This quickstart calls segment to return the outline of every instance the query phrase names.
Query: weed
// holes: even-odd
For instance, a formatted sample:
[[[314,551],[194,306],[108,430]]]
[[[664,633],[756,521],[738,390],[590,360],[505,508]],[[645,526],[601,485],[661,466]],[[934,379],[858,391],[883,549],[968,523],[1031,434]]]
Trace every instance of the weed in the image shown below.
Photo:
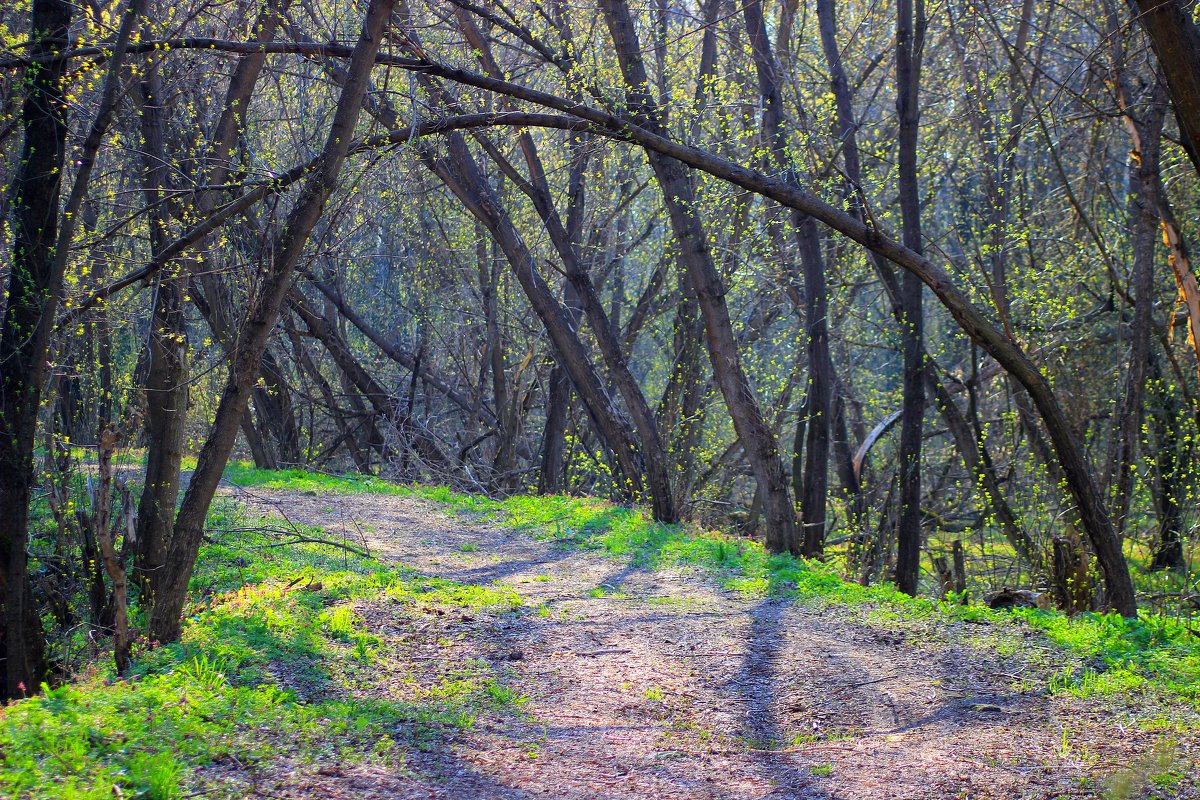
[[[137,793],[137,797],[147,800],[175,800],[181,796],[180,779],[183,768],[169,752],[160,753],[135,753],[129,760],[127,764],[129,780]]]
[[[489,679],[483,686],[484,691],[495,706],[503,708],[517,707],[527,702],[528,698],[522,695],[511,687],[497,682],[493,679]]]

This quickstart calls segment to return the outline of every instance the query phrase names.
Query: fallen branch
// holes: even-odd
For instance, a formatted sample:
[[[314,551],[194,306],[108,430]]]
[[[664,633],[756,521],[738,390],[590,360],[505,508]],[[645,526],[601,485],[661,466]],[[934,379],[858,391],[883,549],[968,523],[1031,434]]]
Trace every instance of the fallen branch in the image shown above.
[[[211,532],[220,534],[237,533],[266,533],[293,536],[289,540],[270,543],[253,547],[252,549],[265,549],[300,543],[308,543],[324,545],[346,550],[362,558],[370,557],[368,552],[347,543],[330,540],[317,537],[299,535],[293,530],[269,527],[239,527],[212,530]]]

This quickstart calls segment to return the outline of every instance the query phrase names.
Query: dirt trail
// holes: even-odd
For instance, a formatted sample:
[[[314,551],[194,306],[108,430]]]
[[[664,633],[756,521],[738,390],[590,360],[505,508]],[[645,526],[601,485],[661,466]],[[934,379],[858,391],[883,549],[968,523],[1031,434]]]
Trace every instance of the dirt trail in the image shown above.
[[[892,627],[869,622],[863,609],[813,608],[778,599],[753,600],[720,589],[701,572],[638,569],[623,561],[509,531],[451,519],[423,501],[382,495],[320,496],[257,489],[236,494],[251,508],[369,541],[373,554],[455,582],[510,585],[525,599],[522,614],[484,624],[472,619],[446,621],[455,645],[441,654],[449,659],[481,656],[508,667],[509,683],[529,698],[519,714],[484,715],[472,730],[450,734],[444,744],[411,757],[403,773],[349,767],[291,776],[267,796],[317,798],[773,798],[897,798],[1030,798],[1093,797],[1113,772],[1148,760],[1156,741],[1100,702],[1050,696],[1043,689],[1060,657],[1036,635],[1008,632],[999,652],[990,626],[907,621]],[[1200,797],[1193,779],[1186,778],[1162,797]],[[1195,741],[1178,744],[1177,755],[1194,763]],[[1131,796],[1154,796],[1148,779]]]

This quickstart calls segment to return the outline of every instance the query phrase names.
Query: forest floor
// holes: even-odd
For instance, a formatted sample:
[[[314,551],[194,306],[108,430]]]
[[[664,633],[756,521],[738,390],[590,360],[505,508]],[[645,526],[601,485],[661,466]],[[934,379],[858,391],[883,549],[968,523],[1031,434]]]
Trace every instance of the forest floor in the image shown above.
[[[563,530],[540,536],[480,517],[447,514],[434,503],[411,496],[283,491],[260,487],[230,490],[247,511],[370,549],[371,558],[456,587],[477,587],[515,598],[500,608],[393,602],[384,591],[355,594],[345,613],[370,634],[370,663],[340,682],[313,681],[279,664],[275,676],[304,699],[336,693],[353,702],[404,702],[439,691],[468,665],[485,671],[492,702],[475,709],[469,725],[443,725],[392,760],[273,758],[249,764],[229,757],[199,768],[200,784],[236,787],[247,796],[283,798],[778,798],[916,798],[1199,797],[1200,736],[1195,707],[1148,692],[1060,692],[1064,671],[1104,670],[1059,647],[1024,622],[893,614],[879,605],[847,605],[728,589],[702,568],[651,565],[584,546]]]

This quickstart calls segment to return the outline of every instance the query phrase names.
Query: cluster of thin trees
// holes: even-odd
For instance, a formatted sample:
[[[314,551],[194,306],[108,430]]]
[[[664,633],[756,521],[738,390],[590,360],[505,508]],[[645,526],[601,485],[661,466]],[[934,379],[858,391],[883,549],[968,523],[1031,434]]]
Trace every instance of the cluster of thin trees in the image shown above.
[[[137,634],[162,643],[177,638],[207,515],[230,458],[439,482],[486,493],[584,491],[645,505],[656,520],[717,522],[760,535],[771,550],[818,558],[837,543],[848,574],[918,592],[931,541],[971,536],[1000,581],[1054,584],[1060,606],[1138,613],[1128,555],[1150,568],[1184,568],[1194,491],[1200,291],[1188,257],[1200,159],[1200,34],[1183,0],[1038,3],[1033,0],[866,3],[825,0],[424,0],[196,2],[31,0],[0,12],[0,134],[5,292],[0,364],[0,698],[21,696],[65,668],[54,647],[84,629],[111,631],[122,670]],[[145,454],[129,476],[112,467],[118,448]]]

